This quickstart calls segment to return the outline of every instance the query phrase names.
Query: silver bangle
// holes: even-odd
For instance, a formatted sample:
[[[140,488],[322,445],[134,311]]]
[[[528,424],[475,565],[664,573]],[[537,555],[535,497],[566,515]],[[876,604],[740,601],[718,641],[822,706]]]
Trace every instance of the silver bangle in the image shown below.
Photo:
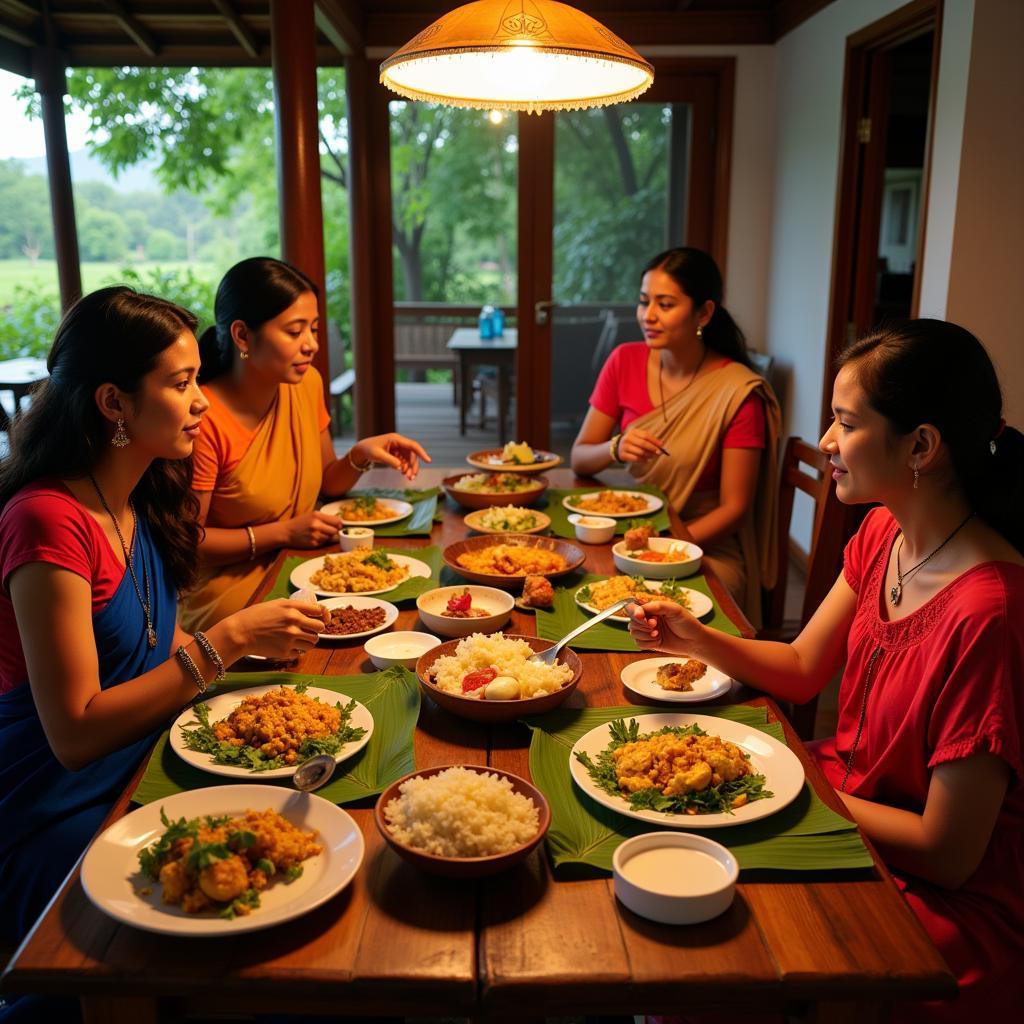
[[[215,681],[219,681],[225,678],[226,672],[225,665],[219,653],[203,632],[196,631],[193,635],[200,648],[216,669]]]
[[[178,659],[192,677],[199,693],[205,693],[208,687],[208,684],[198,667],[183,645],[179,645],[175,652]]]

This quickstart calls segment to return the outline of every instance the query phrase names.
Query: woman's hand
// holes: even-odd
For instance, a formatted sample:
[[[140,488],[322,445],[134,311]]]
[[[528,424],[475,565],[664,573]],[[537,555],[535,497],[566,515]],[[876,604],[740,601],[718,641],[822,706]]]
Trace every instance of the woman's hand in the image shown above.
[[[641,428],[635,428],[624,433],[620,439],[618,446],[618,456],[620,461],[628,463],[646,461],[663,454],[664,445],[659,437]]]
[[[343,523],[340,517],[316,511],[285,521],[286,536],[284,547],[313,548],[336,542]]]
[[[633,639],[641,649],[658,650],[674,655],[691,656],[695,653],[705,627],[691,614],[677,603],[659,600],[648,602],[640,606],[633,606],[628,628]]]
[[[294,659],[315,645],[319,634],[323,631],[325,623],[324,613],[319,605],[288,599],[280,599],[254,605],[241,610],[223,621],[230,627],[244,653],[261,655],[272,660],[286,661]]]
[[[372,462],[382,464],[398,470],[408,479],[412,480],[418,472],[420,458],[429,463],[431,459],[419,443],[394,432],[362,439],[355,444],[351,452],[352,460],[361,465]]]

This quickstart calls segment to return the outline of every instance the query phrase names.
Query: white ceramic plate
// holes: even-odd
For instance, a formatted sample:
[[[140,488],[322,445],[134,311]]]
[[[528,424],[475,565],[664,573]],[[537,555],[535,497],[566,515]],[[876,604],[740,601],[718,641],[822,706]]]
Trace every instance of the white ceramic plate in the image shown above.
[[[319,597],[348,596],[343,592],[327,590],[313,585],[310,578],[323,567],[325,556],[320,556],[302,563],[294,569],[290,575],[290,581],[293,586],[300,589],[306,587],[314,590]],[[400,555],[388,555],[392,561],[407,569],[407,575],[401,580],[389,587],[376,590],[359,592],[363,596],[387,593],[395,589],[407,580],[416,577],[429,578],[431,574],[430,566],[417,559]]]
[[[150,932],[198,937],[235,935],[277,925],[312,911],[343,889],[355,875],[364,857],[364,841],[361,831],[348,813],[318,795],[275,787],[232,784],[184,792],[145,805],[112,824],[90,846],[82,863],[81,880],[87,895],[95,906],[120,922]],[[269,808],[278,811],[293,824],[305,830],[315,830],[325,851],[303,862],[303,874],[289,885],[279,881],[260,894],[260,906],[247,916],[225,920],[212,911],[192,915],[161,901],[161,885],[139,872],[138,852],[158,840],[165,830],[159,815],[162,809],[171,820],[210,815],[240,815],[249,809],[262,811]]]
[[[693,831],[734,825],[761,819],[781,810],[798,796],[804,783],[804,769],[796,755],[786,746],[765,733],[730,720],[694,714],[667,713],[663,714],[627,716],[639,722],[641,735],[655,732],[666,726],[681,727],[696,723],[706,732],[734,743],[749,754],[755,771],[765,776],[766,786],[774,796],[748,803],[730,813],[674,814],[650,810],[632,810],[626,798],[612,795],[597,787],[575,755],[584,751],[593,759],[610,744],[610,731],[607,723],[592,729],[576,742],[570,755],[570,772],[575,783],[585,794],[600,804],[622,815],[654,824]]]
[[[611,518],[629,518],[646,516],[659,510],[663,505],[663,501],[658,497],[645,492],[615,489],[605,489],[617,494],[629,495],[643,499],[647,504],[646,508],[631,512],[602,512],[589,511],[580,507],[572,502],[591,498],[599,492],[595,492],[581,495],[568,495],[564,497],[562,503],[564,507],[570,511],[586,515],[603,516]]]
[[[689,588],[681,588],[682,593],[686,596],[689,602],[691,612],[695,617],[700,618],[712,611],[714,606],[711,598],[699,591]],[[578,589],[574,595],[574,599],[578,606],[593,615],[601,611],[597,607],[580,599]],[[617,612],[604,621],[621,625],[628,625],[628,617]],[[660,592],[662,581],[649,579],[645,579],[645,584],[652,590]],[[593,583],[585,586],[593,586]]]
[[[360,594],[324,599],[318,602],[320,606],[329,610],[348,607],[353,607],[358,609],[379,608],[384,610],[385,617],[381,624],[371,629],[358,632],[343,634],[333,634],[325,632],[319,634],[319,639],[328,642],[338,642],[367,637],[383,631],[393,625],[399,615],[399,609],[389,602],[371,597],[367,597]]]
[[[693,689],[689,691],[675,691],[663,689],[656,681],[657,670],[663,665],[674,663],[686,663],[689,659],[681,656],[649,658],[632,662],[621,671],[620,678],[624,686],[633,693],[644,698],[675,702],[701,702],[713,699],[729,692],[732,684],[731,678],[709,665],[704,675],[693,683]]]
[[[612,548],[613,561],[617,570],[624,575],[640,575],[648,578],[659,579],[682,578],[696,573],[700,568],[704,551],[694,544],[669,537],[651,537],[648,542],[648,546],[651,551],[666,553],[673,549],[673,545],[682,546],[680,551],[677,547],[678,560],[662,562],[650,562],[631,557],[627,552],[625,541],[621,540],[614,544]]]
[[[342,505],[353,500],[359,494],[353,494],[344,499],[327,503],[320,508],[321,512],[339,516],[345,526],[362,526],[371,527],[390,524],[401,520],[409,516],[413,509],[412,504],[401,500],[386,498],[376,498],[380,504],[390,509],[392,514],[386,517],[369,520],[363,520],[349,519],[341,515],[340,509]]]
[[[208,753],[187,749],[180,728],[198,722],[191,708],[186,708],[170,727],[169,742],[176,754],[187,763],[208,773],[235,778],[243,778],[252,782],[291,777],[297,766],[276,768],[258,772],[238,766],[215,764]],[[209,709],[209,719],[212,724],[225,718],[248,696],[260,696],[279,687],[267,685],[223,693],[205,701]],[[365,734],[359,739],[343,745],[335,756],[336,764],[348,759],[366,746],[374,730],[374,721],[368,709],[357,702],[348,723],[353,727],[365,728]],[[332,706],[339,702],[344,706],[352,699],[334,691],[309,686],[305,691],[305,695]]]
[[[554,453],[534,448],[535,462],[527,464],[503,462],[501,458],[502,449],[489,449],[470,453],[465,460],[473,467],[490,471],[529,473],[542,472],[557,466],[562,463],[562,458]]]

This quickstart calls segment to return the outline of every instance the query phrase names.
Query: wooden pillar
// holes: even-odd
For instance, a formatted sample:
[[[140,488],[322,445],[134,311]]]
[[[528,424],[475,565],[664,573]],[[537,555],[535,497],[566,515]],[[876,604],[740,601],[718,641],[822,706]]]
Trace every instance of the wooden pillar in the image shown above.
[[[62,311],[66,311],[82,294],[81,273],[71,175],[65,124],[64,101],[66,82],[64,61],[61,52],[51,46],[33,49],[33,76],[40,95],[57,268]]]
[[[377,65],[363,56],[352,56],[345,59],[348,110],[351,308],[356,387],[356,434],[361,437],[395,429],[395,387],[390,140],[388,104],[389,93],[379,84]]]
[[[332,372],[341,373],[342,367],[328,368],[327,317],[321,192],[316,70],[316,34],[313,0],[271,0],[271,55],[274,90],[279,215],[282,258],[300,269],[316,283],[320,291],[320,347],[313,362],[324,378],[325,400]]]

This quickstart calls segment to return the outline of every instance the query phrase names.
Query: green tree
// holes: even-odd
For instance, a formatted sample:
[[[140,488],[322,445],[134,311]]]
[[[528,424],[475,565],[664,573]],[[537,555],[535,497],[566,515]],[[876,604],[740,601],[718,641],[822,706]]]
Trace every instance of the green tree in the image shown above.
[[[128,230],[123,219],[114,212],[94,207],[87,207],[77,219],[79,249],[82,259],[106,262],[123,259],[128,253]]]
[[[185,257],[185,244],[181,239],[168,230],[161,228],[157,228],[149,233],[145,241],[145,257],[149,260],[177,260]]]
[[[26,257],[36,259],[40,257],[53,258],[52,226],[46,181],[41,175],[27,175],[22,164],[16,160],[2,160],[0,164],[0,259],[18,259]]]

